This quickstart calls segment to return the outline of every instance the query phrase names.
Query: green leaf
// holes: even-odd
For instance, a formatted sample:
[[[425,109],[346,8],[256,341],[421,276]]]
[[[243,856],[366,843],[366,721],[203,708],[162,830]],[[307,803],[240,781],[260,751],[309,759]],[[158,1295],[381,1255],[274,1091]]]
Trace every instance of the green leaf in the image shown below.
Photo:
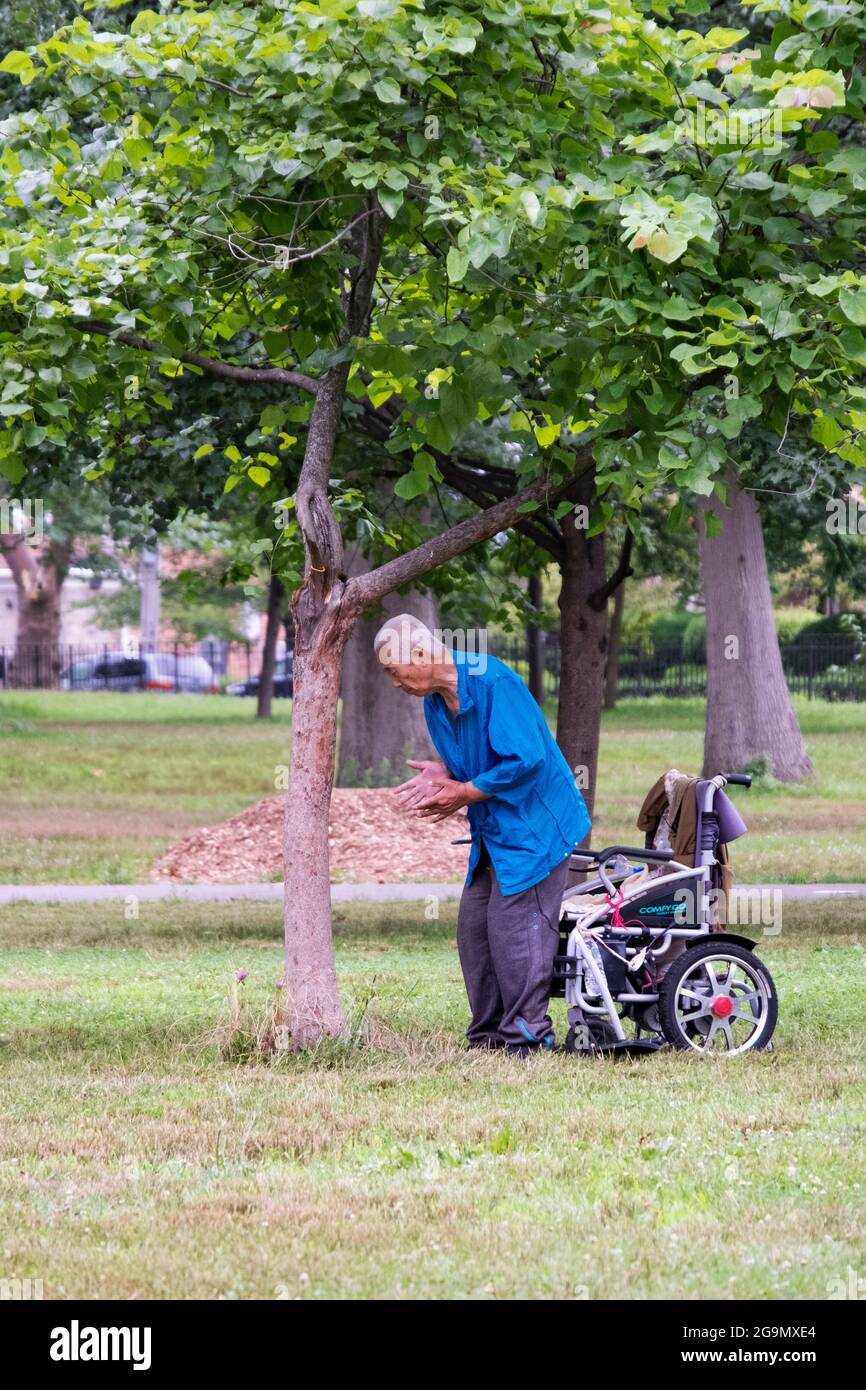
[[[268,485],[271,479],[270,469],[256,465],[252,465],[248,470],[247,475],[253,483],[259,487],[264,487]]]
[[[386,104],[399,104],[402,100],[400,87],[393,79],[387,78],[382,78],[374,84],[374,90],[380,101]]]
[[[429,478],[423,473],[413,469],[400,477],[394,487],[396,495],[406,500],[411,500],[427,492],[429,485]]]
[[[463,280],[469,266],[469,250],[452,247],[447,254],[446,267],[449,279],[456,284]]]
[[[7,53],[0,64],[0,71],[19,76],[23,84],[28,83],[35,75],[36,70],[31,57],[28,53],[18,50],[13,50]]]
[[[839,295],[839,305],[848,320],[859,326],[866,326],[866,287],[861,287],[856,290],[842,289]]]
[[[428,84],[438,91],[454,100],[458,98],[455,90],[444,81],[437,76],[431,76],[429,80]]]
[[[74,380],[83,380],[95,376],[97,371],[96,364],[86,354],[78,352],[72,354],[63,361],[63,373]]]
[[[379,202],[389,218],[392,219],[396,216],[403,204],[403,193],[380,186],[378,193]]]

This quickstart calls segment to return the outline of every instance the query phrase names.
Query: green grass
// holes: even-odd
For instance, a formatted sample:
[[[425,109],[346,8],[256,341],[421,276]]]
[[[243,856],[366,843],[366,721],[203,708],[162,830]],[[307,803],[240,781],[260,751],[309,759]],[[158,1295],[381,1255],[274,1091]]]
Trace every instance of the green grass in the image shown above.
[[[758,780],[750,790],[729,789],[749,828],[749,834],[731,847],[736,877],[745,882],[857,882],[866,879],[866,768],[861,751],[866,744],[866,704],[813,702],[794,696],[794,704],[815,770],[815,775],[795,788]],[[635,818],[644,795],[660,773],[673,766],[685,772],[699,772],[702,762],[704,703],[696,699],[675,700],[659,698],[625,701],[604,719],[593,844],[636,843]]]
[[[255,722],[253,700],[194,696],[14,692],[0,694],[0,783],[4,788],[4,856],[0,876],[6,882],[135,882],[147,879],[155,857],[194,829],[221,821],[274,790],[275,769],[289,760],[290,704],[278,701],[278,718],[272,725]],[[815,768],[815,776],[796,788],[758,784],[750,791],[733,790],[751,833],[734,846],[734,867],[742,881],[862,881],[866,856],[866,704],[832,704],[794,699]],[[634,820],[646,790],[671,765],[690,772],[701,768],[703,732],[703,701],[658,699],[624,701],[604,718],[594,844],[640,841]]]
[[[277,702],[277,717],[272,724],[255,721],[253,699],[188,696],[20,692],[0,695],[0,781],[9,792],[5,807],[11,833],[4,835],[3,879],[7,882],[137,882],[148,878],[154,858],[196,828],[223,820],[275,791],[275,769],[289,761],[290,726],[288,702]]]
[[[229,1064],[215,1043],[226,1030],[235,970],[249,971],[241,990],[254,1017],[267,1011],[282,969],[278,912],[266,905],[140,904],[140,917],[127,921],[122,904],[18,906],[0,911],[0,1237],[5,1277],[42,1278],[47,1298],[715,1298],[826,1298],[828,1281],[863,1271],[866,1254],[866,1128],[862,1034],[866,1000],[866,902],[786,906],[783,931],[760,948],[780,987],[780,1016],[775,1052],[730,1060],[659,1054],[634,1064],[548,1055],[525,1062],[466,1053],[460,1044],[467,1011],[453,939],[453,905],[427,923],[421,904],[341,907],[337,913],[338,968],[357,1040],[276,1063]]]

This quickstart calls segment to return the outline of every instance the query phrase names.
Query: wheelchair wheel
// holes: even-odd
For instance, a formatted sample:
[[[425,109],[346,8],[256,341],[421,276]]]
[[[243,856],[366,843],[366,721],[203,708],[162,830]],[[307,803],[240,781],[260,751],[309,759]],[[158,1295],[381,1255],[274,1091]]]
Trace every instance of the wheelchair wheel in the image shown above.
[[[767,968],[750,950],[733,943],[707,941],[688,949],[671,966],[660,983],[659,1020],[666,1040],[678,1049],[730,1056],[768,1047],[777,1021],[778,1006],[775,985]]]

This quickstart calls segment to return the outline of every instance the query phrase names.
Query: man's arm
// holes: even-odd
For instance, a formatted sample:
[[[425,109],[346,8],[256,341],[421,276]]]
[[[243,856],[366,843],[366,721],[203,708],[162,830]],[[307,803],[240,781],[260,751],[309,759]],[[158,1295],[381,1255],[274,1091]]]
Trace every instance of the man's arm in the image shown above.
[[[436,792],[418,803],[421,815],[440,821],[468,804],[492,797],[518,800],[544,761],[546,752],[542,736],[537,726],[537,705],[528,690],[520,683],[501,678],[494,685],[486,734],[492,747],[499,756],[493,767],[472,777],[468,782],[449,781],[441,784]]]
[[[494,683],[487,730],[488,741],[497,755],[497,761],[490,769],[472,777],[472,784],[475,789],[489,796],[518,799],[544,762],[546,754],[543,737],[536,724],[538,708],[531,694],[522,683],[501,678]]]

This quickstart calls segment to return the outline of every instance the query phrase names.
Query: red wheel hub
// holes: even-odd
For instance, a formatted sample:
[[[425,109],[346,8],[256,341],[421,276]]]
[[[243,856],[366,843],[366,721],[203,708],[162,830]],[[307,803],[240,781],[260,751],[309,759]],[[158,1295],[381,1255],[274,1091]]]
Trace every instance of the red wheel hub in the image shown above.
[[[717,995],[712,1001],[710,1007],[710,1011],[715,1017],[720,1019],[728,1017],[731,1013],[733,1009],[733,1001],[731,997],[726,995]]]

